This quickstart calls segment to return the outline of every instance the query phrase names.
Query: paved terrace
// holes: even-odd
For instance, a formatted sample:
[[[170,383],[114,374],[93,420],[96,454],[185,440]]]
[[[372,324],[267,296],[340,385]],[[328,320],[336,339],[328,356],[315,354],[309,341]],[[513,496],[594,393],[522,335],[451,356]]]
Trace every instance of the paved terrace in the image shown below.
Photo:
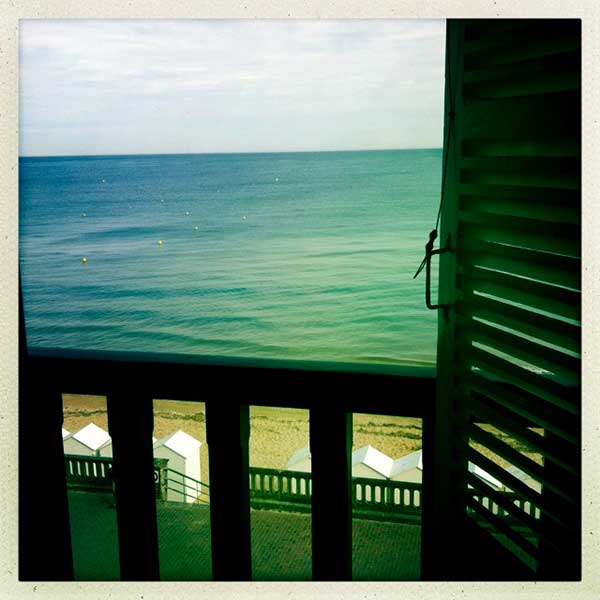
[[[282,512],[267,510],[251,510],[253,569],[253,580],[303,581],[311,579],[311,517],[307,514]],[[210,546],[210,519],[208,506],[158,502],[157,507],[161,579],[175,581],[211,581]],[[75,575],[77,580],[119,580],[116,516],[111,493],[69,491]],[[359,519],[353,519],[353,575],[355,580],[381,580],[398,581],[419,579],[420,540],[420,526]]]

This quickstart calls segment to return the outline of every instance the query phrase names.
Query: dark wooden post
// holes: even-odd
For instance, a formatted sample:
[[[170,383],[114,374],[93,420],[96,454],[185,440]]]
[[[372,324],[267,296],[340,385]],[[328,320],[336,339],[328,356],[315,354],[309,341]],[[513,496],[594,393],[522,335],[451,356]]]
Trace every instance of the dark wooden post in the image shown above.
[[[310,435],[312,486],[312,552],[313,580],[328,581],[343,581],[352,579],[352,521],[351,482],[352,415],[333,407],[324,406],[310,410]]]
[[[249,472],[249,406],[231,406],[221,398],[206,403],[206,428],[209,453],[210,499],[212,562],[213,579],[220,581],[246,581],[251,579],[252,569],[251,558]]]
[[[54,386],[50,373],[41,372],[32,365],[27,352],[22,300],[20,291],[19,310],[19,477],[19,579],[23,581],[58,581],[73,580],[72,548],[62,436],[63,412],[61,392]]]
[[[159,581],[158,537],[157,530],[152,438],[153,426],[152,397],[130,389],[108,395],[107,400],[108,425],[113,447],[113,474],[115,478],[115,485],[121,580],[128,581]]]

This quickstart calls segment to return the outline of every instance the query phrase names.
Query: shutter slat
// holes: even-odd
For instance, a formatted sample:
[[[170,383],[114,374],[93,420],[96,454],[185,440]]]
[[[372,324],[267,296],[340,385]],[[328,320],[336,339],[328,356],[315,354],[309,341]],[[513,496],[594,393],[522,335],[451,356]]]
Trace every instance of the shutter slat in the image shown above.
[[[572,448],[561,457],[561,450],[564,450],[564,443],[559,447],[553,447],[547,443],[545,437],[534,432],[518,422],[511,413],[498,406],[494,406],[487,402],[488,398],[477,394],[471,394],[469,410],[475,423],[489,424],[493,423],[495,427],[512,436],[523,443],[530,449],[538,452],[547,458],[551,458],[563,468],[573,475],[577,475],[577,470],[573,465],[573,455]]]
[[[498,492],[492,488],[485,482],[473,474],[468,472],[467,479],[468,483],[480,494],[488,497],[500,507],[506,510],[511,516],[519,521],[541,540],[549,544],[553,552],[560,552],[561,547],[559,542],[560,536],[564,535],[565,529],[553,521],[545,521],[543,524],[540,519],[534,517],[518,506],[507,496],[505,492]]]
[[[505,36],[496,36],[487,34],[479,39],[465,42],[465,72],[476,68],[508,65],[543,57],[549,57],[569,51],[579,51],[578,39],[573,33],[552,26],[551,22],[539,20],[537,31],[532,31],[530,26],[526,26],[524,21],[522,31],[518,34],[513,27],[510,33],[511,45],[507,47]],[[489,31],[499,31],[495,29]]]
[[[489,227],[500,230],[504,229],[528,235],[528,247],[541,251],[559,253],[565,242],[561,240],[559,244],[546,249],[541,246],[547,246],[549,239],[558,234],[568,239],[570,244],[580,241],[580,230],[576,223],[549,222],[533,218],[526,218],[515,209],[516,214],[503,215],[494,213],[488,210],[472,211],[463,208],[460,213],[461,224],[474,224],[481,228]],[[575,253],[570,256],[577,256]]]
[[[580,382],[577,371],[579,359],[573,357],[553,349],[531,341],[517,335],[499,329],[482,322],[471,319],[467,321],[461,320],[461,324],[470,332],[471,340],[495,349],[561,376],[562,380],[571,385],[576,385]]]
[[[460,183],[509,185],[536,188],[544,187],[549,184],[556,188],[568,190],[573,189],[578,189],[580,184],[577,174],[569,172],[550,172],[544,173],[528,172],[527,170],[517,171],[495,169],[469,168],[461,168]]]
[[[468,472],[467,477],[467,483],[484,496],[488,497],[492,500],[500,507],[507,511],[511,516],[517,519],[526,527],[540,537],[545,539],[554,546],[551,536],[549,536],[540,522],[515,504],[501,492],[495,490],[474,474]]]
[[[558,142],[554,138],[542,137],[535,139],[514,139],[506,140],[494,138],[483,138],[479,137],[465,140],[462,145],[462,151],[464,159],[473,158],[498,157],[511,158],[538,158],[543,156],[550,157],[578,157],[579,147],[575,140],[567,144]],[[492,186],[497,191],[498,187]]]
[[[489,83],[496,82],[510,85],[522,89],[532,83],[538,86],[534,93],[539,93],[540,88],[544,88],[546,92],[555,90],[548,84],[554,81],[557,76],[562,76],[571,82],[569,89],[575,89],[578,83],[575,79],[575,88],[571,79],[577,72],[579,58],[577,50],[573,46],[560,49],[549,55],[538,56],[502,65],[490,65],[479,68],[471,68],[464,73],[464,81],[467,86],[477,83]],[[544,69],[553,71],[554,75],[550,77],[542,72]]]
[[[537,547],[513,529],[501,518],[493,514],[480,503],[472,497],[467,497],[467,505],[482,517],[488,521],[495,529],[505,535],[525,551],[530,557],[535,557],[538,551]]]
[[[548,477],[543,467],[510,446],[490,433],[476,425],[471,428],[470,436],[473,440],[481,444],[520,469],[553,491],[568,502],[574,503],[575,501],[572,495],[567,492],[566,489],[573,489],[577,484],[576,478],[565,472],[560,477],[558,482]]]
[[[459,313],[466,316],[478,316],[489,321],[497,323],[538,339],[544,342],[551,343],[573,352],[579,351],[581,331],[578,326],[555,318],[532,312],[520,307],[511,305],[498,300],[478,295],[471,295],[465,301],[461,303]]]
[[[581,217],[581,203],[579,190],[557,190],[553,188],[539,188],[531,189],[505,185],[475,184],[463,183],[459,185],[460,201],[460,208],[466,211],[496,214],[532,219],[544,222],[563,222],[579,225]],[[514,142],[507,142],[502,145],[514,144]]]
[[[579,83],[579,73],[564,71],[558,71],[551,77],[544,75],[536,77],[535,74],[523,72],[509,78],[498,73],[496,78],[489,70],[479,74],[481,80],[466,84],[464,90],[466,100],[474,98],[481,99],[512,98],[540,94],[547,94],[575,90]],[[560,57],[566,62],[573,61],[572,54],[566,54]]]
[[[567,319],[577,321],[581,320],[580,294],[572,290],[527,279],[478,267],[474,267],[467,272],[458,276],[458,287],[463,295],[471,291],[475,291],[488,294],[508,301],[523,305]]]
[[[529,277],[552,285],[567,287],[573,290],[581,290],[580,260],[579,259],[527,249],[497,244],[491,242],[477,241],[460,239],[459,243],[462,249],[461,255],[465,268],[479,267],[491,270],[502,271],[518,276]]]
[[[548,139],[549,135],[565,144],[570,145],[579,141],[581,116],[580,107],[580,91],[576,90],[557,93],[551,95],[543,94],[513,98],[489,99],[471,99],[468,103],[468,117],[464,118],[461,124],[463,129],[462,140],[498,138],[505,141],[522,140],[526,134],[528,139]],[[538,182],[540,188],[554,188],[553,179]],[[491,185],[499,185],[501,181],[491,180]]]
[[[570,224],[548,223],[518,217],[461,211],[461,222],[459,234],[467,243],[471,240],[485,242],[489,242],[573,257],[579,257],[581,253],[581,243],[578,227]]]
[[[568,528],[568,522],[563,511],[556,510],[556,506],[548,501],[543,495],[533,490],[527,485],[485,456],[473,448],[469,448],[468,453],[469,460],[500,481],[508,488],[519,494],[545,513],[542,513],[550,518],[563,528]]]
[[[497,416],[497,411],[513,413],[542,428],[550,431],[566,442],[574,445],[578,445],[578,437],[575,433],[579,427],[576,418],[571,414],[556,408],[531,395],[527,395],[514,389],[508,389],[500,384],[483,377],[479,373],[471,372],[468,376],[468,382],[470,389],[485,397],[485,403],[486,411],[493,409]],[[517,432],[516,418],[507,417],[506,421],[501,421],[514,425],[513,433]],[[542,451],[551,456],[554,455],[551,448],[546,448]],[[477,399],[474,405],[481,405],[483,400]],[[560,448],[567,456],[565,449]],[[492,403],[498,408],[493,408]],[[501,422],[498,415],[498,422]]]
[[[564,387],[558,383],[494,355],[479,348],[471,347],[469,353],[472,365],[490,372],[505,381],[523,389],[540,398],[547,401],[564,410],[574,415],[580,415],[579,407],[574,403],[576,390]]]

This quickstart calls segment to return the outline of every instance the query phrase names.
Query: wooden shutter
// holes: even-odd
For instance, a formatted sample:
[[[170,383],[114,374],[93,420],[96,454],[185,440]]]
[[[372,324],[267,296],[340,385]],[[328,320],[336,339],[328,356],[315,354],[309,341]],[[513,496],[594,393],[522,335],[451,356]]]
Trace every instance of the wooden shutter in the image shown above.
[[[580,578],[581,452],[580,422],[581,240],[581,100],[580,95],[581,37],[580,20],[463,20],[447,22],[447,51],[445,149],[447,153],[440,244],[453,250],[440,256],[439,301],[450,306],[439,312],[438,375],[432,450],[424,456],[423,573],[426,579],[576,579]]]

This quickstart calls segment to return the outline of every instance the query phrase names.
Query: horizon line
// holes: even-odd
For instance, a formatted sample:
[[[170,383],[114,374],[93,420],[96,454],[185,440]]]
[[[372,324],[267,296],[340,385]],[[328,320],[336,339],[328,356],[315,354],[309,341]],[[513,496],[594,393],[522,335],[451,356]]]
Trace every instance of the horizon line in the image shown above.
[[[443,150],[442,146],[436,147],[414,147],[392,148],[360,149],[298,150],[256,151],[234,151],[212,152],[171,152],[163,153],[159,152],[145,153],[128,153],[106,154],[59,154],[43,155],[33,154],[23,155],[19,154],[18,158],[89,158],[112,157],[155,156],[186,156],[209,155],[272,154],[298,154],[305,153],[368,152],[381,152],[392,151],[415,150]]]

